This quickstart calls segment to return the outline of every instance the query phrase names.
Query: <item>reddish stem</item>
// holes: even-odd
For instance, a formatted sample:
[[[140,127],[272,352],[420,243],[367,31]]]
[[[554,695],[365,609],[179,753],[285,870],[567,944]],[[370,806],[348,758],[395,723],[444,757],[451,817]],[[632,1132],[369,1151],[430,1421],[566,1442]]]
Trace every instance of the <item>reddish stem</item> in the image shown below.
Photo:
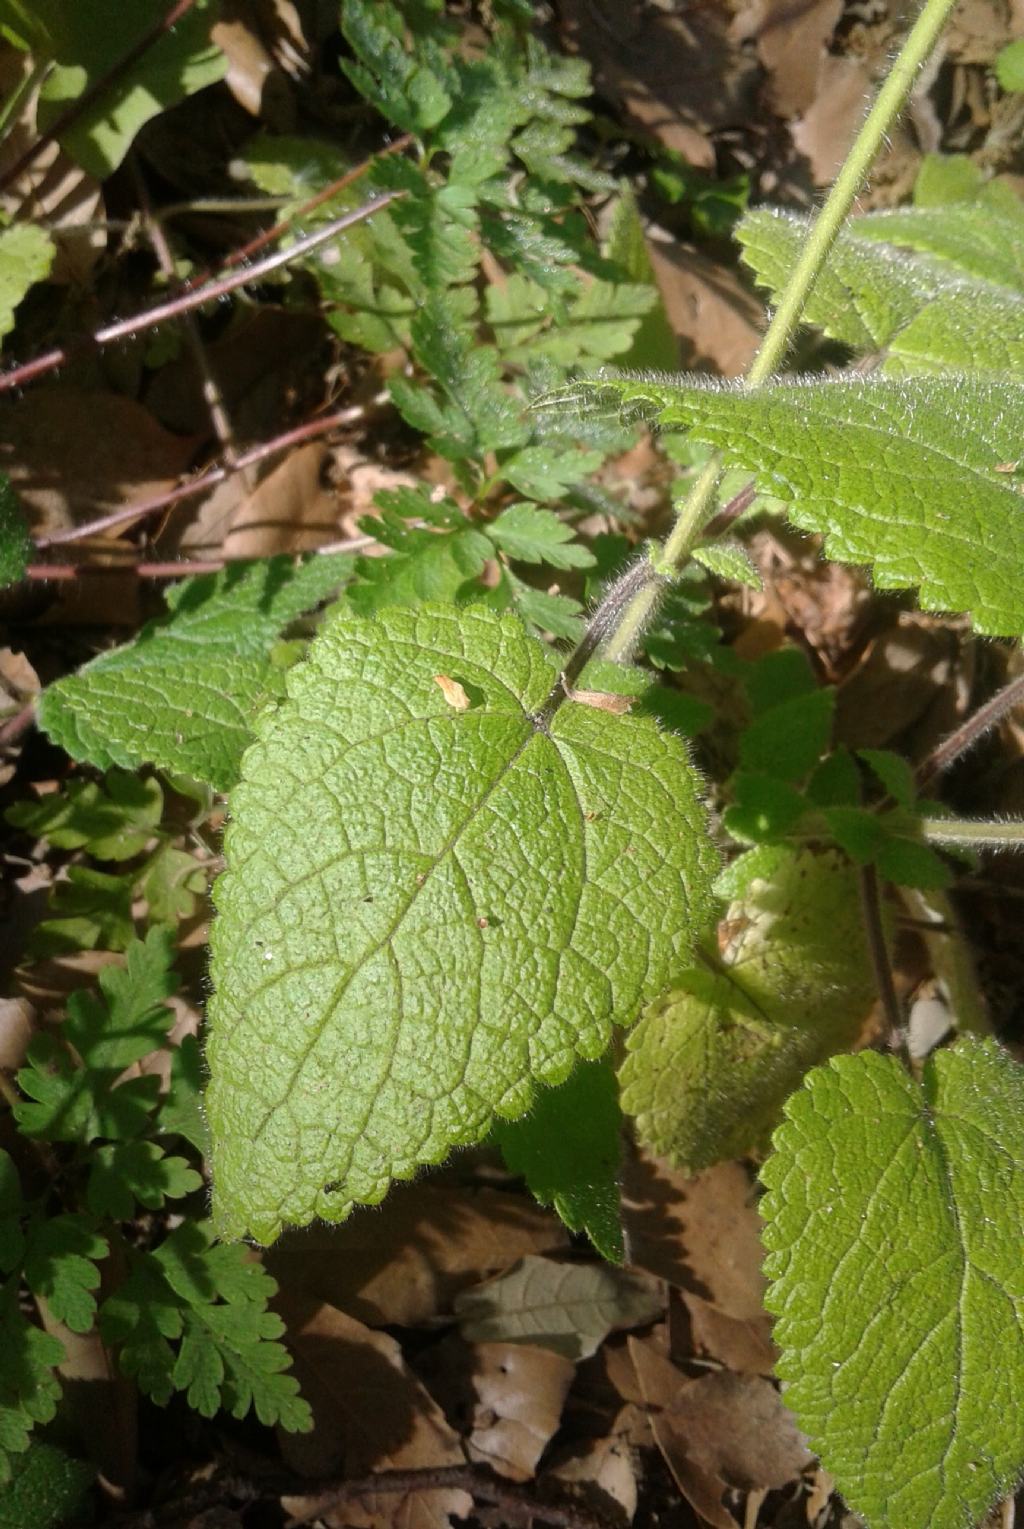
[[[227,275],[193,290],[187,290],[166,301],[128,319],[118,320],[97,330],[92,337],[92,343],[99,347],[136,335],[229,294],[240,287],[258,281],[297,258],[307,255],[348,228],[366,219],[403,193],[385,192],[304,236],[286,250],[278,251],[236,273]],[[57,347],[43,355],[0,374],[0,391],[10,390],[64,364],[68,358],[68,351],[62,347]]]
[[[176,0],[167,13],[150,27],[107,71],[95,80],[82,93],[22,154],[9,169],[0,176],[0,194],[7,191],[34,162],[49,144],[56,141],[99,99],[130,70],[149,49],[176,25],[195,4],[195,0]]]
[[[234,459],[230,467],[222,465],[213,467],[201,476],[173,489],[88,522],[35,540],[36,550],[43,551],[52,547],[90,538],[203,493],[223,481],[234,472],[250,466],[283,449],[327,433],[336,427],[348,422],[362,412],[346,408],[294,428],[271,440],[258,445]]]

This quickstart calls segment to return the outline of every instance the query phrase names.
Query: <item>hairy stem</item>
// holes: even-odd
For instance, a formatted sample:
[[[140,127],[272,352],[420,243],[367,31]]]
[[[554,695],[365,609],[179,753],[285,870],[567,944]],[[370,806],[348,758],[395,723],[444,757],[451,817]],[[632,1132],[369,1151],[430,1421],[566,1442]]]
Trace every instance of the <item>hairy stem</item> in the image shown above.
[[[920,790],[925,791],[934,779],[974,746],[982,737],[1015,709],[1024,705],[1024,674],[1009,683],[987,702],[971,714],[960,727],[940,743],[919,766],[916,772],[916,782]]]
[[[875,867],[869,864],[860,868],[858,878],[865,933],[879,997],[888,1023],[890,1048],[907,1059],[907,1040],[900,1003],[893,977],[883,922],[879,881]]]
[[[748,389],[760,385],[778,368],[798,326],[806,301],[878,152],[908,98],[918,72],[936,44],[956,0],[926,0],[918,18],[885,79],[821,211],[783,291],[776,310],[743,382]],[[714,457],[702,471],[679,510],[676,524],[660,551],[651,557],[657,573],[668,578],[678,575],[687,562],[710,517],[720,473],[719,459]],[[619,658],[631,650],[649,622],[656,606],[657,590],[644,587],[623,614],[605,649],[609,657]]]
[[[993,821],[952,818],[925,819],[920,820],[920,830],[924,839],[932,843],[960,847],[966,849],[983,849],[1001,851],[1021,851],[1024,847],[1024,820]]]

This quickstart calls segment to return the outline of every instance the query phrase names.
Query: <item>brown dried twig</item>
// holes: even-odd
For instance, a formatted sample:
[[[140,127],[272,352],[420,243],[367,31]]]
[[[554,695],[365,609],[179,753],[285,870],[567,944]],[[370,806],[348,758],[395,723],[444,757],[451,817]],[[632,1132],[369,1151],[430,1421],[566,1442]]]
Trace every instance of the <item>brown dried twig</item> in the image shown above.
[[[140,334],[225,296],[241,287],[263,279],[298,258],[308,255],[346,230],[369,217],[400,196],[402,192],[384,192],[305,235],[286,250],[277,251],[242,269],[193,288],[181,291],[171,298],[129,318],[117,320],[96,330],[90,338],[93,345],[100,347]],[[0,391],[7,391],[20,386],[66,363],[69,354],[65,347],[56,347],[40,356],[0,373]]]

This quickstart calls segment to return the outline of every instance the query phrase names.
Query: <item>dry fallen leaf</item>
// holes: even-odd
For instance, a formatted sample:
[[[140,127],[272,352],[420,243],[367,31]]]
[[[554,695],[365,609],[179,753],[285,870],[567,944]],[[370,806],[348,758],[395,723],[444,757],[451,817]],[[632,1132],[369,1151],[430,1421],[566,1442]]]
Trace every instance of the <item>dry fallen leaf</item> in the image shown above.
[[[559,1425],[563,1406],[576,1371],[572,1360],[551,1350],[517,1343],[480,1343],[473,1346],[474,1362],[471,1379],[476,1399],[467,1449],[472,1460],[489,1465],[501,1474],[517,1480],[526,1480],[533,1476],[539,1459]]]
[[[395,1187],[380,1208],[361,1209],[340,1227],[318,1226],[286,1235],[267,1255],[267,1266],[282,1283],[337,1305],[371,1325],[418,1325],[450,1310],[455,1294],[528,1253],[556,1251],[567,1246],[568,1236],[556,1217],[522,1197],[491,1189],[473,1190],[421,1183]]]
[[[501,1341],[537,1344],[574,1360],[592,1355],[611,1331],[646,1325],[664,1313],[665,1299],[663,1286],[641,1274],[606,1264],[568,1264],[529,1255],[501,1275],[457,1297],[455,1307],[464,1337],[473,1342]]]
[[[758,301],[731,270],[657,230],[647,245],[670,324],[682,343],[682,364],[686,369],[711,370],[723,376],[740,376],[746,369],[760,342],[764,311]]]
[[[190,462],[197,442],[164,429],[143,406],[119,394],[52,384],[37,386],[5,408],[0,436],[0,468],[9,475],[26,508],[33,533],[38,535],[80,524],[112,509],[122,509],[171,487]]]
[[[738,1318],[722,1311],[712,1303],[690,1291],[681,1291],[679,1295],[689,1320],[690,1353],[706,1360],[715,1360],[734,1372],[758,1375],[771,1375],[778,1353],[771,1339],[772,1321],[766,1312],[744,1318]],[[677,1352],[676,1358],[687,1357]]]
[[[721,1529],[730,1529],[733,1522],[721,1499],[727,1489],[753,1493],[782,1488],[798,1477],[813,1459],[773,1384],[763,1377],[735,1375],[725,1369],[693,1379],[687,1377],[646,1340],[631,1338],[628,1345],[650,1413],[655,1439],[680,1488],[698,1512]]]
[[[460,1441],[427,1391],[407,1369],[398,1342],[383,1333],[372,1330],[335,1307],[284,1288],[273,1303],[287,1325],[286,1338],[301,1391],[313,1410],[314,1429],[308,1434],[279,1434],[282,1453],[290,1467],[304,1474],[361,1476],[375,1470],[424,1468],[464,1463]]]
[[[630,1257],[635,1265],[682,1288],[695,1291],[724,1312],[738,1319],[758,1318],[763,1310],[764,1279],[760,1273],[762,1254],[755,1188],[747,1169],[739,1162],[726,1162],[690,1178],[660,1160],[642,1155],[627,1165],[623,1190],[623,1212]]]

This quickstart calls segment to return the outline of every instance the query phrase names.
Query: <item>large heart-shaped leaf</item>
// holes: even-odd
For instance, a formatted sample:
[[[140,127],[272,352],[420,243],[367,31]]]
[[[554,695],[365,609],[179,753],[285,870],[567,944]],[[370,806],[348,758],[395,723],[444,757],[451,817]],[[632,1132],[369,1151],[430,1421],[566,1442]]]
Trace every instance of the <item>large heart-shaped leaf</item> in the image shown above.
[[[628,1024],[682,965],[707,912],[715,858],[684,745],[652,724],[567,700],[548,721],[540,711],[558,676],[555,658],[514,619],[477,607],[387,608],[375,622],[342,615],[328,622],[288,681],[288,700],[262,717],[235,793],[214,931],[207,1108],[212,1135],[214,1212],[221,1234],[273,1240],[284,1223],[344,1217],[355,1202],[378,1202],[392,1181],[485,1134],[495,1113],[511,1118],[529,1107],[534,1079],[556,1085],[579,1059],[601,1055],[615,1022]]]
[[[765,1302],[775,1315],[785,1398],[848,1502],[875,1529],[968,1529],[998,1497],[1013,1491],[1024,1460],[1024,1427],[1018,1400],[1024,1383],[1024,1123],[1024,1071],[993,1043],[964,1040],[928,1063],[920,1084],[893,1058],[873,1053],[839,1057],[811,1073],[786,1106],[787,1120],[776,1133],[774,1154],[761,1172],[769,1191],[762,1204],[770,1286]]]

